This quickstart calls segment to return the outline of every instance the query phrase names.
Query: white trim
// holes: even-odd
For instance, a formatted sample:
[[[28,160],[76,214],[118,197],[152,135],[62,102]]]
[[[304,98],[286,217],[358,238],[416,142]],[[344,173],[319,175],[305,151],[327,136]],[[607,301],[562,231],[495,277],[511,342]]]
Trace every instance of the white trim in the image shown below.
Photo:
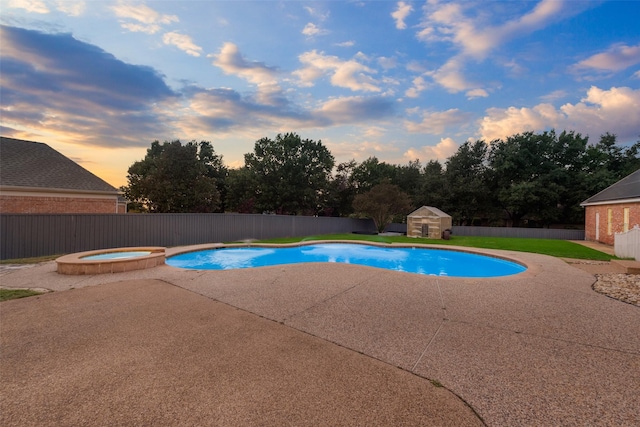
[[[624,199],[612,200],[596,202],[588,203],[582,203],[580,206],[584,207],[589,206],[608,205],[619,204],[636,203],[640,203],[640,198],[631,198],[627,199]]]
[[[121,192],[117,190],[110,191],[94,190],[73,189],[57,188],[29,187],[0,185],[0,193],[8,192],[31,193],[43,193],[47,194],[54,193],[79,194],[88,194],[106,196],[117,196],[121,194]]]
[[[111,200],[115,199],[117,204],[118,195],[113,193],[80,192],[66,191],[46,191],[49,189],[39,189],[39,191],[29,190],[25,191],[21,190],[9,190],[5,188],[0,188],[0,196],[13,197],[46,197],[69,198],[81,198],[96,199]]]

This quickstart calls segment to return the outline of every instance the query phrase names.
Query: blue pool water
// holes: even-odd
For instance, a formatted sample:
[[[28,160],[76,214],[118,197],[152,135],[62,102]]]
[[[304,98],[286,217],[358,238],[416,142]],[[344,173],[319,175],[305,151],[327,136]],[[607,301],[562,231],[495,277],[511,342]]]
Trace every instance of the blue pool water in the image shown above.
[[[223,270],[315,262],[329,262],[365,265],[385,269],[427,275],[458,277],[493,277],[513,275],[525,271],[525,267],[516,263],[497,258],[462,252],[448,250],[415,248],[390,248],[359,244],[326,243],[284,248],[262,247],[239,247],[204,250],[180,254],[167,259],[166,263],[174,267],[207,270]]]
[[[130,258],[149,255],[152,253],[149,251],[123,251],[121,252],[111,252],[94,255],[83,257],[80,259],[85,260],[109,260]]]

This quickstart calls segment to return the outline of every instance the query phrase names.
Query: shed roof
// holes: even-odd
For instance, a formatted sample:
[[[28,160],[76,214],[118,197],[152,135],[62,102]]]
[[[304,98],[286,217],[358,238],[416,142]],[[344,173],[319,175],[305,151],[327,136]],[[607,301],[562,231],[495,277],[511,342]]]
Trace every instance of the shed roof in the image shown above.
[[[437,208],[429,206],[422,206],[408,215],[409,217],[416,216],[428,216],[426,215],[441,217],[450,217],[450,215],[449,215]]]
[[[43,143],[34,142],[4,137],[0,137],[0,185],[4,187],[17,187],[51,189],[58,189],[88,192],[107,192],[117,194],[117,189],[70,159]]]
[[[640,198],[640,168],[634,172],[617,182],[603,190],[581,203],[581,206],[632,199]]]

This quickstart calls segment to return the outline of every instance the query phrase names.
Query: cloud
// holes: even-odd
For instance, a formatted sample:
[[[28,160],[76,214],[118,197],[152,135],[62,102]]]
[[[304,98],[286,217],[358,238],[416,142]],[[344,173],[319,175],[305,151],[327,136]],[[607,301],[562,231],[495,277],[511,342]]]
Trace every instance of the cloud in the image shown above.
[[[640,44],[634,46],[630,46],[620,43],[611,46],[607,51],[596,54],[579,62],[570,68],[576,73],[599,72],[618,72],[640,63]]]
[[[300,62],[305,66],[302,69],[294,71],[293,75],[297,77],[303,86],[313,86],[313,81],[325,75],[331,75],[330,80],[333,86],[348,88],[353,91],[359,91],[380,92],[379,83],[369,75],[377,72],[354,59],[344,61],[335,56],[324,55],[324,52],[312,51],[303,53],[299,57]]]
[[[557,90],[545,95],[538,97],[544,102],[549,103],[565,97],[568,95],[567,91],[563,90]]]
[[[425,111],[422,115],[422,120],[419,124],[411,121],[405,120],[404,124],[407,131],[411,133],[440,134],[444,133],[445,130],[452,127],[461,127],[470,122],[472,117],[471,113],[463,112],[457,109],[449,109],[449,110],[438,112],[431,112]]]
[[[32,13],[47,14],[51,12],[44,1],[38,0],[10,0],[7,7],[19,9],[23,9],[28,12]]]
[[[274,68],[268,66],[261,62],[251,61],[244,58],[235,44],[227,42],[223,46],[218,54],[208,55],[214,58],[213,64],[223,70],[225,74],[237,76],[248,81],[257,86],[259,101],[265,104],[276,104],[282,102],[282,91],[278,83],[278,71]]]
[[[473,89],[466,92],[466,95],[468,99],[472,99],[480,97],[487,97],[489,96],[487,91],[483,89],[477,88],[478,89]]]
[[[200,46],[196,45],[188,35],[181,34],[176,32],[170,32],[163,35],[163,42],[168,45],[173,45],[177,47],[181,50],[192,56],[199,57],[201,53],[202,49]]]
[[[387,117],[393,114],[393,103],[388,99],[384,97],[370,97],[355,96],[332,99],[323,103],[320,108],[312,112],[313,117],[324,121],[328,118],[327,123],[334,125],[359,123],[364,121],[379,120]]]
[[[257,85],[274,83],[277,79],[277,73],[276,69],[268,66],[261,62],[253,61],[249,61],[244,58],[235,44],[228,42],[223,45],[218,54],[210,55],[215,58],[213,64],[223,70],[226,74],[239,76]]]
[[[360,160],[364,160],[372,156],[388,158],[397,155],[398,151],[398,145],[391,143],[383,143],[378,140],[378,136],[366,136],[359,132],[352,135],[348,135],[346,140],[336,141],[329,139],[323,139],[323,141],[331,152],[336,158]],[[364,140],[359,139],[364,136]]]
[[[340,43],[336,43],[335,46],[342,47],[351,47],[355,45],[355,43],[353,40],[349,40],[349,41],[342,42]]]
[[[417,98],[420,94],[420,93],[428,88],[428,85],[422,77],[417,77],[412,80],[413,86],[406,90],[405,95],[410,98]]]
[[[463,91],[467,91],[475,89],[479,89],[479,84],[467,80],[463,73],[464,63],[464,58],[457,56],[448,61],[440,68],[432,72],[424,73],[427,75],[432,77],[434,81],[444,87],[449,93],[457,93]]]
[[[479,83],[468,81],[464,75],[464,68],[469,60],[482,61],[494,50],[503,44],[508,43],[542,29],[560,20],[578,13],[586,6],[581,4],[576,7],[574,2],[566,2],[555,0],[542,0],[529,12],[496,25],[486,21],[488,16],[499,17],[499,13],[491,14],[481,13],[471,17],[467,16],[467,8],[471,8],[476,3],[443,3],[436,0],[427,2],[423,8],[424,17],[420,25],[421,29],[416,35],[418,39],[427,43],[448,43],[457,47],[459,51],[440,68],[430,73],[435,81],[452,93],[467,91],[483,89]]]
[[[394,55],[394,57],[387,57],[381,56],[377,58],[377,61],[380,66],[386,70],[389,70],[397,67],[398,63],[397,59]]]
[[[310,37],[320,36],[330,34],[330,31],[324,29],[313,23],[307,23],[302,32],[305,36]],[[319,9],[308,6],[304,6],[304,9],[308,12],[310,16],[321,22],[323,22],[329,18],[330,12],[328,11],[324,12],[319,10]]]
[[[391,14],[395,21],[396,29],[406,29],[407,27],[405,20],[413,10],[412,6],[404,1],[400,1],[397,5],[397,9],[393,12]]]
[[[244,96],[232,89],[221,88],[207,89],[192,86],[185,91],[186,104],[179,109],[173,109],[180,128],[190,131],[182,133],[207,135],[213,132],[254,131],[262,129],[269,131],[276,129],[304,129],[321,127],[326,128],[347,125],[358,125],[375,120],[379,121],[394,115],[394,103],[389,99],[377,96],[371,97],[358,96],[337,98],[323,102],[313,109],[303,109],[291,103],[284,103],[280,105],[267,105],[259,103],[250,96]]]
[[[309,14],[311,16],[321,21],[325,21],[330,16],[330,12],[329,11],[325,11],[323,12],[318,9],[310,7],[311,6],[305,6],[304,8]]]
[[[479,14],[474,17],[466,16],[463,4],[455,3],[441,3],[437,1],[427,2],[424,8],[425,18],[421,24],[422,30],[417,34],[420,39],[426,41],[443,41],[452,43],[458,46],[465,55],[474,57],[478,59],[484,59],[489,52],[504,43],[510,42],[517,38],[522,37],[556,22],[561,19],[579,12],[581,7],[576,8],[573,4],[556,0],[542,0],[535,6],[533,10],[519,17],[507,20],[503,24],[493,25],[486,21],[486,16],[498,16],[498,14]],[[469,7],[475,6],[473,3],[469,3]]]
[[[321,28],[312,23],[307,23],[303,30],[302,29],[302,34],[303,34],[309,37],[317,36],[322,35],[326,35],[330,33],[328,30],[324,29]]]
[[[87,2],[83,1],[60,0],[56,1],[57,9],[62,12],[70,16],[79,16],[83,14],[86,8],[86,3]]]
[[[69,34],[50,34],[13,27],[0,26],[0,43],[3,47],[0,56],[3,65],[1,86],[2,96],[2,125],[15,129],[31,129],[35,133],[60,135],[60,137],[94,145],[115,146],[148,144],[149,135],[155,135],[166,127],[152,105],[175,97],[175,93],[165,84],[161,75],[151,68],[129,64],[122,61],[93,45],[79,41]],[[144,140],[139,139],[141,135],[146,135]]]
[[[134,5],[120,1],[119,3],[111,7],[117,17],[121,18],[121,27],[133,32],[142,32],[150,34],[154,34],[160,30],[162,26],[179,21],[178,17],[174,15],[169,15],[161,14],[149,7],[143,4]]]
[[[566,130],[571,130],[595,137],[608,132],[616,134],[621,142],[634,140],[640,133],[640,89],[633,89],[626,87],[615,87],[605,90],[592,86],[578,104],[566,103],[559,108],[547,103],[539,104],[531,108],[518,108],[513,106],[506,109],[492,108],[487,110],[480,123],[479,133],[481,138],[490,141],[496,139],[502,139],[514,134],[529,131],[541,131],[552,128]]]
[[[412,161],[418,159],[424,162],[432,160],[444,161],[453,155],[458,150],[459,146],[452,138],[442,138],[439,143],[434,146],[429,145],[416,148],[410,148],[404,153],[404,157],[409,161]]]

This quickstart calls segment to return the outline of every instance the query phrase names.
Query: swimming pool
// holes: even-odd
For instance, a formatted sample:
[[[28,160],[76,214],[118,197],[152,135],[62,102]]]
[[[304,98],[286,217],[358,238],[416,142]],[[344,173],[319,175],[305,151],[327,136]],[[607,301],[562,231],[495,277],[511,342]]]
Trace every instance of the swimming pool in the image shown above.
[[[174,267],[205,270],[223,270],[262,267],[267,266],[319,262],[355,264],[425,275],[460,277],[497,277],[517,274],[526,270],[524,266],[504,259],[458,251],[408,247],[399,247],[389,248],[363,244],[339,243],[319,243],[290,247],[227,247],[182,253],[166,259],[166,264]]]

